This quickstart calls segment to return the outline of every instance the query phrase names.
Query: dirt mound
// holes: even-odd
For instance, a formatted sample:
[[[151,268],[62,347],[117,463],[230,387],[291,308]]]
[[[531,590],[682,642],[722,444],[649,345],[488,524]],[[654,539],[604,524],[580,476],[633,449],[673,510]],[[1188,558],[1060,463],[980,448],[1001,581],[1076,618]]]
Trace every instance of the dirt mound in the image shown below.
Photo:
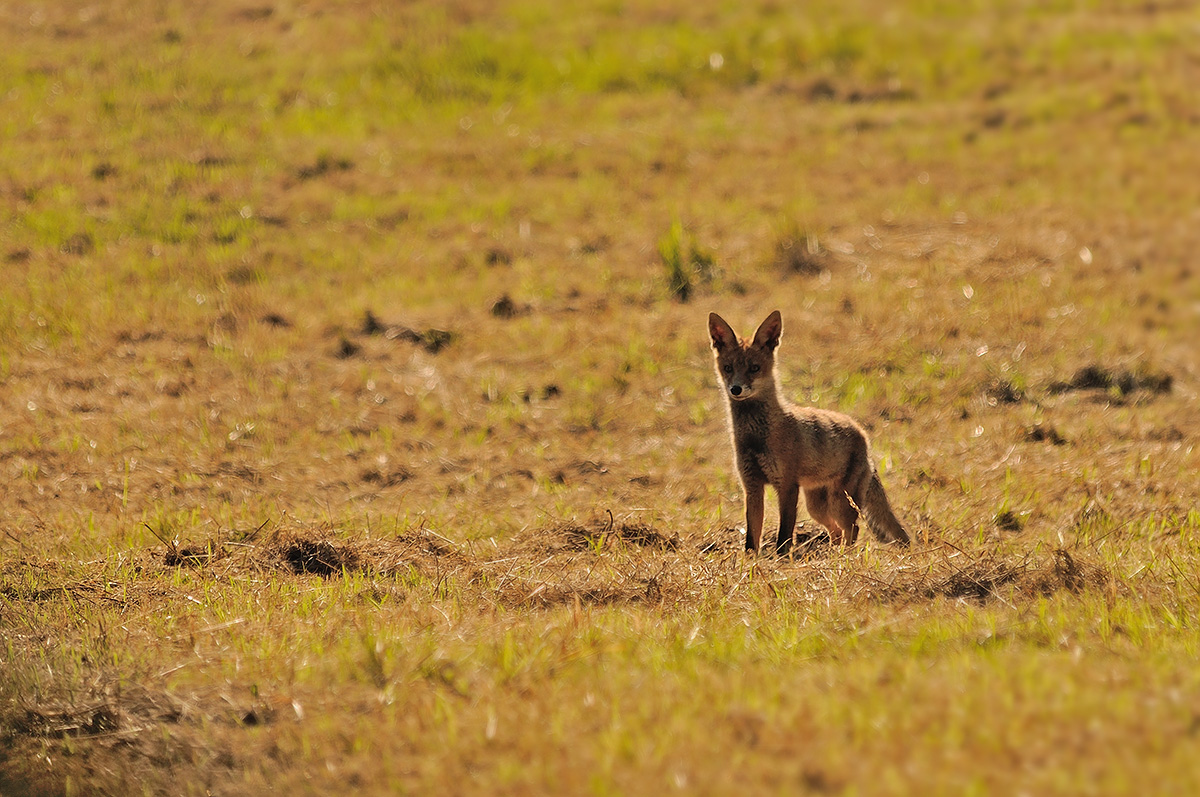
[[[493,597],[501,605],[511,608],[531,607],[550,608],[561,606],[596,607],[627,604],[660,604],[679,600],[684,594],[683,584],[673,578],[665,566],[654,571],[650,563],[628,564],[624,571],[601,575],[594,572],[593,567],[576,559],[571,563],[561,563],[556,567],[529,573],[523,578],[515,580],[494,590]]]
[[[638,602],[644,598],[644,594],[637,591],[610,586],[591,587],[578,589],[562,586],[556,586],[537,590],[515,602],[515,606],[530,606],[542,608],[548,608],[578,603],[581,606],[604,606]]]
[[[279,552],[282,558],[293,571],[299,574],[309,573],[324,576],[329,576],[361,568],[358,553],[346,545],[336,545],[328,540],[299,538],[295,538],[280,545]]]
[[[614,523],[609,520],[603,520],[586,527],[572,521],[537,530],[523,538],[518,544],[522,547],[535,549],[550,553],[569,551],[589,551],[597,553],[605,549],[611,549],[621,545],[664,551],[677,551],[681,544],[678,534],[665,534],[646,524],[638,523]]]
[[[428,529],[411,530],[385,539],[347,535],[327,525],[291,526],[260,536],[261,528],[241,537],[228,534],[195,544],[168,543],[160,558],[165,567],[210,568],[222,575],[268,571],[290,575],[335,578],[351,572],[383,577],[415,573],[454,578],[465,588],[484,590],[491,601],[509,607],[653,603],[681,600],[701,583],[736,583],[743,577],[743,540],[734,528],[713,531],[685,545],[678,534],[667,534],[648,524],[603,519],[589,525],[567,522],[537,529],[498,547],[496,557],[479,557],[470,546],[458,544]],[[799,529],[798,543],[790,557],[774,557],[772,544],[751,563],[781,589],[780,597],[794,588],[807,595],[831,573],[844,583],[841,590],[876,601],[926,601],[943,597],[981,604],[1096,588],[1111,589],[1116,582],[1107,569],[1063,548],[1010,553],[962,550],[948,543],[906,552],[870,566],[844,561],[849,550],[829,544],[827,536],[816,536],[805,543],[805,529]],[[594,566],[599,557],[612,563],[607,570]]]
[[[923,596],[929,598],[941,596],[957,599],[966,599],[981,603],[997,595],[999,588],[1016,580],[1023,573],[1023,565],[991,560],[974,562],[937,579],[922,591]]]
[[[1090,587],[1107,587],[1113,583],[1112,575],[1102,566],[1082,561],[1065,549],[1057,548],[1045,559],[1028,554],[1016,559],[988,553],[972,559],[963,554],[944,558],[933,564],[918,578],[899,578],[876,593],[876,597],[919,599],[925,600],[942,597],[984,604],[994,600],[1006,600],[1008,595],[1031,597],[1064,591],[1076,593]]]
[[[158,692],[130,684],[122,684],[119,689],[114,685],[101,686],[74,702],[58,701],[21,701],[21,707],[10,717],[9,726],[14,735],[41,738],[97,737],[118,737],[123,734],[135,734],[151,723],[177,722],[185,716],[185,705],[165,692]]]
[[[261,534],[266,523],[250,533],[219,532],[208,540],[186,543],[158,536],[164,547],[153,554],[167,567],[205,568],[220,565],[222,575],[242,571],[281,571],[299,575],[337,576],[349,572],[362,572],[374,575],[386,575],[413,569],[422,572],[432,569],[443,569],[441,560],[447,560],[452,564],[465,564],[469,559],[454,543],[429,530],[418,530],[383,539],[346,536],[327,524],[278,528],[268,534]]]
[[[794,542],[788,557],[798,559],[813,556],[827,555],[834,548],[826,530],[812,522],[799,521],[795,528]],[[704,535],[697,545],[697,550],[704,555],[727,555],[731,553],[742,553],[745,549],[745,531],[739,528],[728,527]],[[775,557],[776,538],[773,533],[769,537],[765,531],[761,545],[760,556]]]

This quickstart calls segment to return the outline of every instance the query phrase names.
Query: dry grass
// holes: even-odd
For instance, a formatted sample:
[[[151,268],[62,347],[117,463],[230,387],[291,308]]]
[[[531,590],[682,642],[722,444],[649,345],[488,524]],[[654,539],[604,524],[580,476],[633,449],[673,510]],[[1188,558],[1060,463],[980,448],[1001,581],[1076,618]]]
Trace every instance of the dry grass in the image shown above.
[[[886,6],[872,0],[808,5],[804,14],[775,3],[583,3],[566,16],[539,2],[161,6],[133,0],[89,8],[0,8],[0,134],[0,456],[0,794],[259,793],[263,790],[488,793],[1129,793],[1194,791],[1198,700],[1200,385],[1194,210],[1194,9],[1175,5]],[[784,311],[783,386],[796,400],[850,412],[869,429],[890,497],[917,542],[910,551],[812,541],[788,561],[742,554],[739,495],[703,325],[711,309],[747,329],[776,307]]]
[[[1121,694],[1141,655],[1175,636],[1157,612],[1194,579],[1171,564],[1134,567],[1100,545],[1057,549],[1020,536],[1004,544],[919,543],[908,551],[820,546],[793,560],[746,559],[734,529],[685,536],[607,517],[590,524],[557,523],[525,531],[504,542],[456,543],[428,530],[349,534],[320,523],[168,543],[112,561],[65,566],[55,561],[14,560],[3,567],[12,645],[40,644],[55,662],[84,653],[82,677],[65,693],[54,690],[17,696],[5,714],[10,755],[6,764],[6,783],[53,791],[62,785],[36,762],[60,763],[73,782],[116,793],[133,785],[174,792],[165,768],[193,773],[187,790],[252,791],[260,783],[299,782],[319,791],[342,782],[373,788],[422,788],[452,776],[468,792],[504,786],[587,790],[598,776],[633,789],[661,779],[714,779],[704,790],[724,791],[731,775],[707,758],[731,749],[751,758],[785,756],[775,767],[753,770],[749,782],[765,788],[820,781],[832,790],[877,788],[877,782],[831,750],[815,758],[778,739],[775,728],[801,722],[884,763],[905,748],[907,776],[943,789],[1012,780],[988,761],[990,742],[967,742],[973,775],[945,765],[939,744],[912,747],[909,739],[988,726],[996,709],[1011,723],[1031,723],[1010,740],[1046,752],[1037,705],[969,709],[986,677],[988,690],[1042,690],[1040,679],[1084,653]],[[844,707],[863,701],[910,729],[900,747],[864,742]],[[645,733],[660,733],[669,705],[706,729],[682,727],[666,758],[635,747]],[[1057,755],[1041,764],[1029,758],[1021,782],[1047,785],[1079,764]],[[957,684],[948,692],[925,694],[919,663]],[[1186,700],[1152,710],[1173,734]],[[1085,705],[1056,702],[1061,722],[1085,722]],[[305,751],[319,739],[328,771],[314,774]],[[763,699],[782,667],[794,693]],[[613,760],[603,758],[613,732],[633,746]],[[147,621],[167,607],[183,615],[157,630]],[[709,684],[698,703],[677,690],[689,683]],[[544,770],[511,769],[528,756],[548,761]],[[647,677],[666,692],[650,697],[635,685]],[[45,622],[66,609],[83,624]],[[584,747],[568,741],[582,730],[597,735]],[[916,689],[920,705],[890,706]],[[817,698],[821,677],[838,688]],[[579,700],[589,720],[559,700]],[[89,656],[113,656],[113,663],[89,665]],[[530,731],[528,721],[552,723],[543,731]]]

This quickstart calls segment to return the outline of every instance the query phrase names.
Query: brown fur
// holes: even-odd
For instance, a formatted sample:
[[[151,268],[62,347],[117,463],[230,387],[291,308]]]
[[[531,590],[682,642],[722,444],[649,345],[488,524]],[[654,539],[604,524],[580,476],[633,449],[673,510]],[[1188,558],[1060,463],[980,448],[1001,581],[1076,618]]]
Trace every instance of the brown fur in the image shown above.
[[[774,311],[760,326],[751,341],[741,340],[718,314],[710,313],[709,328],[718,372],[728,399],[736,463],[745,494],[746,549],[757,552],[762,538],[764,489],[769,483],[778,494],[780,527],[776,543],[777,552],[785,555],[792,546],[800,491],[803,490],[809,515],[828,530],[833,543],[851,544],[857,539],[859,510],[864,514],[868,526],[880,541],[909,544],[909,536],[894,515],[869,454],[868,436],[849,415],[816,408],[798,407],[782,397],[775,365],[775,353],[782,331],[780,311]]]

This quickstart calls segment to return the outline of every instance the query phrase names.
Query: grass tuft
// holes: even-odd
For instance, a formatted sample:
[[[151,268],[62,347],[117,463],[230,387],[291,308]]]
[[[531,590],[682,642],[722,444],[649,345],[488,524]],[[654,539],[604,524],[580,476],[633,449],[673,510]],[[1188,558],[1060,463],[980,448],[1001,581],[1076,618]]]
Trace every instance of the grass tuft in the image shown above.
[[[697,288],[711,283],[716,277],[716,265],[714,256],[709,250],[699,245],[694,236],[686,232],[679,221],[674,221],[667,234],[659,240],[658,249],[661,261],[666,274],[668,293],[675,300],[685,303],[689,301]]]
[[[772,265],[786,274],[795,274],[811,276],[818,274],[826,268],[829,254],[821,245],[818,236],[811,232],[803,230],[794,222],[788,222],[781,226],[776,235]]]

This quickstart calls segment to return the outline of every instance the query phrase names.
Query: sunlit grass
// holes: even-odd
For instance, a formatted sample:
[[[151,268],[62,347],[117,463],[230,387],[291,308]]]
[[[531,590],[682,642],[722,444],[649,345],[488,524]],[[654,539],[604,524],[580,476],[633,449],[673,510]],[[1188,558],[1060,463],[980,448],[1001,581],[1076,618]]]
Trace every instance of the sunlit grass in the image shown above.
[[[1193,232],[1185,223],[1196,166],[1189,9],[1028,2],[991,9],[958,4],[582,3],[570,11],[526,0],[498,5],[113,7],[20,9],[0,15],[0,204],[0,628],[0,793],[333,791],[582,792],[1122,793],[1195,790],[1186,740],[1195,731],[1197,548]],[[786,326],[778,360],[785,392],[800,401],[850,412],[866,426],[890,497],[918,544],[906,554],[862,544],[789,563],[740,555],[741,500],[702,319],[713,308],[747,328],[778,307]]]

